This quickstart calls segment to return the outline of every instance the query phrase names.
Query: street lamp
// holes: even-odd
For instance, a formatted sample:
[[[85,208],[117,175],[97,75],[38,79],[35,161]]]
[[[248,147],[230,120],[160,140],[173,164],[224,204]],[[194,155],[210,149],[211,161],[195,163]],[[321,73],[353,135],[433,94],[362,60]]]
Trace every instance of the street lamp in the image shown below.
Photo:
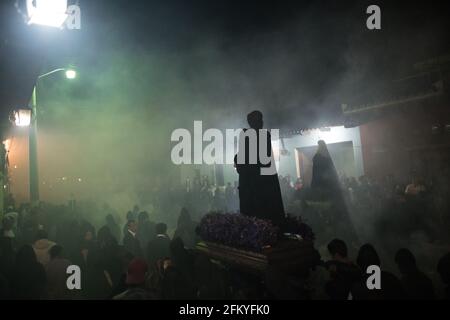
[[[75,79],[77,75],[75,70],[69,69],[67,71],[66,69],[65,75],[67,79]]]
[[[15,110],[13,113],[13,118],[11,119],[15,124],[16,126],[21,127],[26,127],[30,126],[31,123],[32,111],[30,108],[25,108],[23,109]]]
[[[37,85],[39,80],[50,75],[55,73],[64,71],[67,79],[72,79],[76,78],[76,71],[72,69],[59,68],[39,76],[33,89],[32,97],[31,102],[31,110],[29,126],[30,126],[29,133],[29,159],[30,193],[30,197],[31,203],[39,202],[39,183],[38,170],[37,147]]]

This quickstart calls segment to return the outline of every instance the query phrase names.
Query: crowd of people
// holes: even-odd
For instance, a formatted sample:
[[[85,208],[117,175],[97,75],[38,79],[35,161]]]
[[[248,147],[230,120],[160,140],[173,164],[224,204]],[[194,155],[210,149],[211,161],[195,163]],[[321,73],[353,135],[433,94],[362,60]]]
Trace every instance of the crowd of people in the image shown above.
[[[440,254],[439,259],[428,259],[426,266],[420,252],[403,248],[401,238],[418,230],[423,231],[429,241],[445,242],[445,228],[448,217],[441,213],[446,207],[445,201],[441,201],[442,193],[436,184],[428,184],[415,177],[411,183],[401,186],[389,175],[382,183],[363,177],[357,179],[340,176],[340,189],[349,214],[353,218],[365,219],[373,229],[374,238],[367,234],[356,241],[340,237],[331,226],[335,221],[326,216],[331,210],[316,210],[310,188],[303,185],[299,178],[294,183],[289,176],[280,176],[280,184],[286,209],[290,214],[299,215],[312,226],[316,236],[317,260],[308,277],[299,282],[285,279],[283,274],[266,274],[263,289],[260,282],[243,273],[211,261],[194,250],[198,238],[195,229],[203,213],[212,211],[239,212],[239,199],[237,185],[229,183],[224,186],[217,186],[209,182],[207,178],[198,179],[170,192],[171,205],[183,209],[174,217],[149,213],[136,206],[125,214],[119,214],[105,204],[100,210],[71,201],[68,205],[57,206],[41,203],[37,208],[26,205],[16,208],[11,200],[9,210],[3,217],[0,233],[0,299],[258,299],[262,298],[301,299],[420,299],[449,298],[450,254]],[[365,271],[369,265],[380,265],[383,259],[381,290],[368,290],[365,284],[368,276]],[[66,269],[71,265],[78,265],[81,270],[81,290],[68,290]],[[163,210],[164,202],[154,206],[155,210]],[[353,253],[356,257],[354,263],[350,257]],[[388,241],[390,234],[396,241]]]
[[[172,240],[167,233],[167,224],[150,221],[148,212],[142,211],[136,206],[126,214],[126,221],[122,227],[116,221],[114,215],[108,213],[104,218],[104,224],[98,229],[79,213],[79,209],[68,206],[55,207],[43,204],[37,208],[22,207],[20,211],[11,209],[3,218],[0,234],[0,298],[5,299],[130,299],[150,298],[154,299],[191,298],[196,297],[195,284],[189,284],[180,287],[178,283],[191,280],[191,256],[189,252],[197,241],[195,230],[195,225],[186,209],[181,210]],[[67,268],[72,265],[80,266],[81,274],[81,290],[69,290],[66,282],[68,277]],[[146,286],[151,284],[151,290]]]
[[[172,237],[167,234],[167,224],[151,222],[148,214],[136,206],[127,213],[123,228],[116,223],[114,217],[110,214],[105,217],[104,225],[98,230],[69,207],[57,218],[38,209],[33,209],[25,216],[11,214],[4,216],[0,242],[0,298],[5,299],[201,299],[252,299],[256,298],[311,299],[433,299],[444,296],[436,294],[432,281],[419,267],[412,252],[405,248],[397,250],[395,258],[400,277],[381,268],[382,290],[369,290],[365,284],[369,275],[365,272],[370,265],[382,266],[380,257],[372,244],[360,246],[355,263],[349,258],[347,244],[342,239],[335,239],[327,244],[328,257],[327,261],[317,252],[317,258],[307,277],[300,282],[289,282],[280,274],[270,271],[265,275],[266,285],[261,289],[257,281],[246,275],[213,262],[193,249],[198,240],[195,231],[196,223],[192,221],[189,212],[183,207],[178,218],[178,225]],[[450,253],[443,256],[438,262],[436,269],[447,286],[444,295],[449,299]],[[67,267],[77,265],[81,270],[81,290],[69,290],[67,283]],[[51,237],[47,230],[53,230]],[[281,289],[279,283],[286,283]]]

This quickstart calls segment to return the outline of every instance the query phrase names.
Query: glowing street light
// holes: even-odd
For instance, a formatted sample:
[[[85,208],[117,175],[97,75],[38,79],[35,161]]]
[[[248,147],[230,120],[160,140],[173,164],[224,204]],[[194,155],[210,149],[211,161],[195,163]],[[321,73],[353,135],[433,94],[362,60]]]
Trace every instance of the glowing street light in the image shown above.
[[[67,79],[75,79],[77,75],[76,71],[72,69],[68,69],[65,71],[65,75]]]
[[[68,17],[67,10],[67,0],[27,0],[28,24],[33,24],[46,26],[58,28],[62,27]]]
[[[16,126],[21,127],[28,127],[31,125],[32,111],[31,109],[27,108],[25,109],[20,109],[13,112],[13,120]]]

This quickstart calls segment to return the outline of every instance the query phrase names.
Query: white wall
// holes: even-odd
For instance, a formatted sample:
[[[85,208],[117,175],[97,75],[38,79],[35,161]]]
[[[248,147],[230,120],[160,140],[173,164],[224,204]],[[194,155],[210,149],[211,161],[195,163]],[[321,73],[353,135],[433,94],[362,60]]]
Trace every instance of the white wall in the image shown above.
[[[291,153],[287,156],[278,156],[281,148],[280,140],[272,141],[272,145],[277,164],[278,173],[281,175],[289,175],[293,178],[297,176],[295,153],[296,148],[309,147],[317,146],[318,140],[323,140],[328,144],[351,141],[353,145],[354,159],[355,167],[354,171],[357,176],[363,175],[364,171],[359,127],[353,128],[345,128],[343,125],[338,127],[331,127],[329,131],[311,130],[284,140],[285,148]],[[182,165],[181,174],[181,180],[184,181],[188,177],[193,177],[194,169],[200,169],[202,175],[214,176],[214,165]],[[232,184],[239,179],[233,164],[223,164],[225,184],[229,182]],[[226,144],[233,143],[227,140]]]
[[[278,173],[281,175],[289,175],[292,177],[297,177],[297,172],[295,154],[296,148],[311,147],[317,146],[317,142],[320,140],[324,140],[328,144],[351,141],[353,145],[355,168],[354,172],[355,172],[357,176],[363,175],[364,170],[363,165],[361,142],[359,127],[353,128],[345,128],[343,125],[338,127],[331,127],[329,131],[321,131],[318,129],[311,130],[302,134],[304,135],[296,135],[290,138],[284,140],[285,148],[291,153],[287,156],[280,156],[280,161],[278,169]]]

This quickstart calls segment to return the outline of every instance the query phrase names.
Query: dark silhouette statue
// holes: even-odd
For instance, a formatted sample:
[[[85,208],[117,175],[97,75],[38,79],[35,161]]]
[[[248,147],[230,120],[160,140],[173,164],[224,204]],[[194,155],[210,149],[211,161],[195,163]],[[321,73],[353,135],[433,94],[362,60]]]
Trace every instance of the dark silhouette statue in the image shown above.
[[[246,117],[251,128],[245,129],[241,133],[238,153],[235,157],[235,164],[239,177],[239,188],[240,210],[242,214],[272,221],[276,225],[281,225],[284,218],[284,209],[281,195],[281,191],[271,145],[271,136],[269,131],[263,128],[263,114],[259,111],[253,111]],[[270,163],[265,162],[260,155],[260,147],[264,153],[264,146],[268,155],[265,157]],[[254,139],[250,133],[254,133]],[[259,141],[262,139],[266,141]]]
[[[332,159],[330,155],[326,144],[323,140],[319,140],[317,152],[313,158],[313,172],[311,186],[311,198],[316,201],[325,201],[332,204],[332,210],[329,210],[327,220],[333,227],[337,234],[348,241],[354,243],[358,237],[348,210],[349,206],[347,205],[345,196],[340,187],[339,177]]]
[[[313,172],[311,186],[312,188],[321,190],[328,193],[337,191],[339,187],[339,179],[334,165],[325,142],[321,139],[318,143],[318,149],[313,159]]]

